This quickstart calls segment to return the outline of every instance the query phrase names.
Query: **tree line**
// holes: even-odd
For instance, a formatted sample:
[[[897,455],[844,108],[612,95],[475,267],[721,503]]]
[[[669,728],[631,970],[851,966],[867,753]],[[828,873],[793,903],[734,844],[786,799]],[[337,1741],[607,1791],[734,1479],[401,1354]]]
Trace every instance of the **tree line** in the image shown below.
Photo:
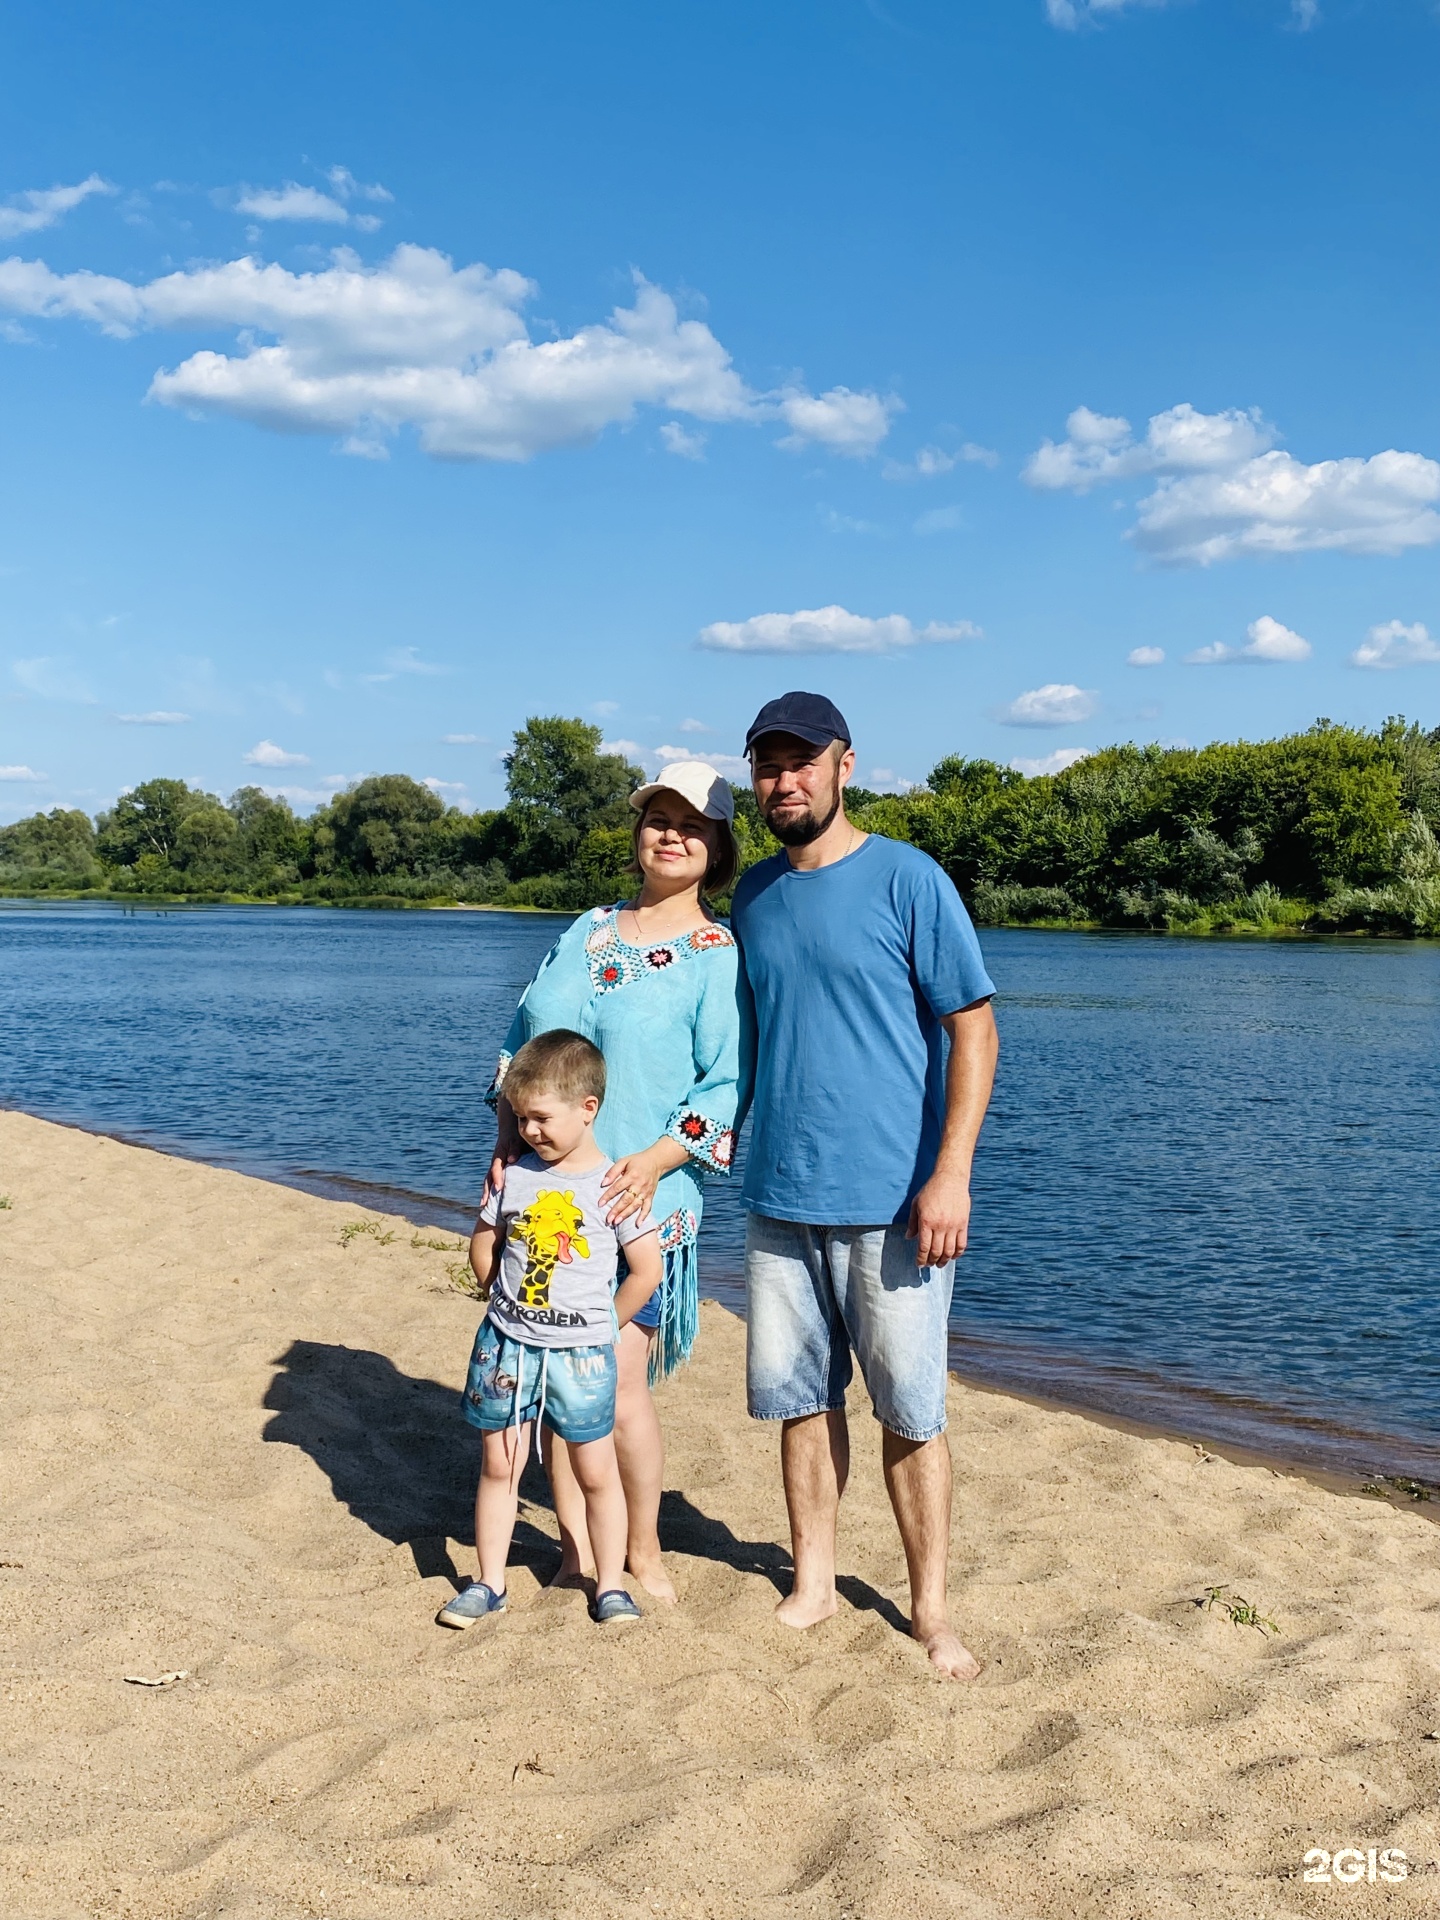
[[[985,759],[943,758],[923,786],[897,796],[850,788],[850,813],[860,827],[909,841],[933,856],[955,880],[981,924],[1093,925],[1186,931],[1297,930],[1440,935],[1440,733],[1394,718],[1373,732],[1319,720],[1308,730],[1270,741],[1217,743],[1198,749],[1116,744],[1055,775],[1029,777]],[[61,808],[0,828],[0,892],[18,894],[369,904],[465,903],[575,911],[623,896],[632,884],[629,794],[646,778],[642,769],[601,750],[601,731],[575,718],[533,717],[517,732],[505,761],[508,801],[501,809],[464,812],[405,774],[363,778],[303,819],[284,800],[247,785],[225,800],[171,778],[142,782],[96,818]],[[776,850],[748,788],[735,788],[742,868]]]

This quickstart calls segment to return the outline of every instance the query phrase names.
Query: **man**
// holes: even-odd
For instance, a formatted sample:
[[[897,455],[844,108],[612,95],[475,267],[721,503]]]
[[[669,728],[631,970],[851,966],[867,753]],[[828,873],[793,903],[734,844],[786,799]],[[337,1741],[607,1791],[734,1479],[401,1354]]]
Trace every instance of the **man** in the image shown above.
[[[951,881],[929,857],[905,844],[862,833],[847,820],[842,795],[856,764],[847,723],[828,698],[797,691],[764,706],[745,739],[758,807],[784,851],[748,870],[735,890],[731,917],[754,1010],[753,1058],[742,1070],[742,1100],[754,1114],[743,1193],[747,1214],[747,1397],[752,1416],[783,1421],[781,1455],[795,1566],[792,1588],[777,1610],[785,1624],[805,1629],[836,1612],[834,1536],[850,1458],[844,1399],[855,1353],[883,1430],[883,1469],[910,1571],[911,1631],[942,1676],[973,1680],[980,1668],[951,1628],[945,1597],[952,1479],[946,1429],[947,1329],[955,1262],[967,1244],[970,1162],[992,1087],[998,1045],[987,977],[971,923]]]

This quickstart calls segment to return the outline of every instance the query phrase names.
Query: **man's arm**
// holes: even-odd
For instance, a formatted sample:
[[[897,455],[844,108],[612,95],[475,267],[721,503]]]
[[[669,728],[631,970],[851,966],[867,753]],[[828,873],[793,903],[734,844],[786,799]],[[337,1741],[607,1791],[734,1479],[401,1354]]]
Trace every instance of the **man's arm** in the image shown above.
[[[950,1043],[946,1082],[946,1114],[934,1172],[912,1202],[906,1237],[917,1240],[917,1266],[941,1265],[965,1252],[971,1207],[970,1178],[974,1149],[990,1099],[999,1048],[998,1035],[991,1005],[988,999],[941,1018]]]

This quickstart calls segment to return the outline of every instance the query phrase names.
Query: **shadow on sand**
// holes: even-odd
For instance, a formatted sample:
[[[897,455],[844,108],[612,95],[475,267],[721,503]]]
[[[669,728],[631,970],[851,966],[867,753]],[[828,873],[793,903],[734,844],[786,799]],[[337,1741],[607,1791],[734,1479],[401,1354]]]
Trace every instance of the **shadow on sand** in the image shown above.
[[[262,1439],[301,1448],[328,1475],[335,1498],[381,1537],[409,1547],[421,1578],[445,1575],[458,1589],[466,1583],[449,1554],[447,1540],[473,1545],[473,1502],[480,1461],[480,1435],[461,1415],[457,1391],[434,1380],[406,1376],[383,1353],[297,1339],[280,1356],[263,1404],[273,1413]],[[781,1595],[790,1588],[791,1555],[777,1543],[741,1541],[723,1521],[705,1514],[680,1491],[662,1495],[660,1526],[663,1548],[710,1560],[767,1579]],[[532,1453],[521,1479],[522,1512],[512,1546],[512,1562],[528,1567],[541,1582],[549,1579],[557,1566],[557,1542],[524,1517],[523,1504],[552,1509],[548,1484]],[[908,1623],[890,1600],[860,1579],[845,1575],[836,1583],[845,1599],[859,1611],[873,1611],[902,1633]]]
[[[335,1498],[381,1537],[409,1547],[421,1578],[445,1575],[459,1589],[466,1581],[448,1553],[447,1539],[473,1545],[473,1506],[480,1461],[480,1435],[461,1415],[458,1393],[440,1382],[406,1376],[382,1353],[298,1339],[280,1357],[263,1404],[274,1414],[264,1429],[263,1440],[299,1447],[328,1475]],[[547,1580],[557,1560],[556,1543],[521,1514],[511,1558]],[[548,1486],[531,1459],[521,1479],[522,1502],[549,1508]]]

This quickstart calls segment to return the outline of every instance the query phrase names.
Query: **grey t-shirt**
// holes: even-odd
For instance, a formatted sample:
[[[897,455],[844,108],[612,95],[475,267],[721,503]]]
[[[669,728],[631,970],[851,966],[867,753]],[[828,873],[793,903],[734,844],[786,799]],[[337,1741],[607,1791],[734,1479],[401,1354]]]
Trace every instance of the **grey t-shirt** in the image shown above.
[[[492,1285],[488,1315],[502,1333],[533,1346],[564,1348],[612,1344],[617,1334],[611,1293],[618,1266],[618,1248],[656,1231],[655,1222],[631,1216],[612,1229],[600,1201],[601,1184],[613,1163],[606,1158],[585,1173],[557,1172],[537,1156],[529,1153],[507,1169],[504,1187],[484,1204],[479,1218],[503,1232],[502,1257]]]

